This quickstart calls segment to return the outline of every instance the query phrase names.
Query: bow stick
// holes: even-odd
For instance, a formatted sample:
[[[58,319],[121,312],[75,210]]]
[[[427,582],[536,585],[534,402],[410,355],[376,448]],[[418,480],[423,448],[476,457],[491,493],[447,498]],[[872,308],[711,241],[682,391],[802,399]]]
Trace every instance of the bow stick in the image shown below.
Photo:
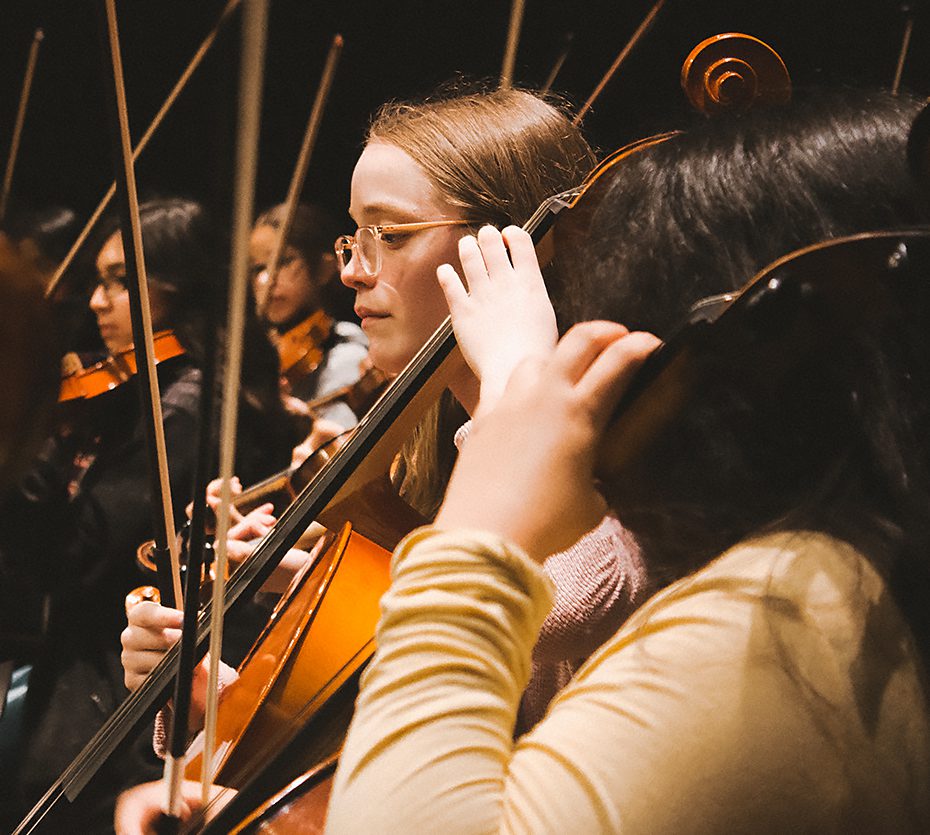
[[[37,61],[39,48],[44,36],[43,32],[40,28],[35,31],[32,43],[29,50],[21,95],[16,117],[0,198],[0,222],[5,218],[20,141]]]
[[[228,0],[214,28],[206,37],[181,75],[131,154],[132,162],[136,161],[151,139],[178,97],[212,45],[222,27],[242,0]],[[64,274],[90,233],[109,205],[116,192],[116,182],[110,186],[52,277],[46,289],[46,298],[51,297]]]
[[[915,20],[915,12],[913,3],[906,3],[902,5],[901,9],[905,16],[905,27],[891,90],[892,95],[898,95],[903,75],[904,67],[908,53]]]
[[[544,95],[550,91],[570,52],[574,35],[574,33],[570,32],[563,37],[563,46],[540,92]]]
[[[130,308],[134,349],[137,361],[141,411],[145,421],[151,472],[153,477],[152,496],[159,497],[161,513],[153,506],[153,524],[156,545],[155,552],[163,593],[178,603],[181,599],[180,565],[171,499],[159,388],[155,368],[151,316],[129,130],[125,91],[114,0],[105,0],[106,30],[110,53],[114,96],[110,97],[114,145],[119,151],[121,162],[117,167],[116,180],[119,184],[121,232],[130,298]],[[170,582],[165,582],[164,555],[170,556]]]
[[[500,80],[500,88],[509,89],[512,85],[515,62],[524,10],[524,0],[512,0],[511,11],[507,39]]]
[[[249,255],[248,245],[252,222],[257,165],[265,48],[267,36],[268,0],[247,0],[242,23],[242,58],[240,63],[239,112],[236,159],[236,177],[232,225],[233,233],[229,297],[227,354],[224,369],[222,410],[220,428],[220,460],[221,502],[217,516],[215,575],[212,592],[213,611],[211,621],[210,656],[205,717],[202,787],[204,803],[208,802],[215,742],[218,699],[218,672],[221,653],[227,557],[226,540],[229,524],[237,418],[238,397],[248,284]]]
[[[619,68],[624,62],[640,40],[648,31],[666,0],[657,0],[612,64],[573,120],[573,125],[577,126]]]
[[[333,39],[324,67],[312,110],[308,120],[297,162],[291,179],[285,204],[284,218],[279,228],[271,258],[267,267],[266,280],[257,303],[257,311],[259,318],[264,318],[265,312],[275,286],[281,256],[295,216],[296,210],[306,177],[310,160],[332,84],[338,62],[344,43],[342,36],[337,34]]]

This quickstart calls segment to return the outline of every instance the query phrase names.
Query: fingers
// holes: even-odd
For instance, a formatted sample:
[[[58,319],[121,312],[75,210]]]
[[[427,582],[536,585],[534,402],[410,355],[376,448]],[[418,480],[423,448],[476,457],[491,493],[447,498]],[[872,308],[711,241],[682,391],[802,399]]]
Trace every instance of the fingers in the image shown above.
[[[277,519],[272,513],[274,506],[270,503],[266,503],[252,511],[230,528],[227,534],[227,539],[243,541],[247,541],[263,537],[275,526]]]
[[[654,335],[643,332],[634,332],[621,337],[607,346],[594,360],[576,387],[576,392],[591,408],[595,424],[600,427],[605,426],[621,397],[649,355],[661,345],[661,341]]]
[[[500,234],[509,252],[510,258],[516,272],[520,275],[535,275],[539,273],[538,260],[535,249],[535,245],[530,234],[520,227],[514,226],[508,226]],[[524,268],[533,267],[534,271],[530,273]]]
[[[246,542],[245,541],[227,540],[226,551],[228,559],[234,564],[239,564],[249,557],[255,549],[256,543],[254,540]]]
[[[552,364],[552,372],[565,378],[572,384],[576,384],[584,375],[595,360],[607,346],[629,333],[625,327],[617,323],[604,321],[594,321],[575,325],[564,335],[557,345]]]
[[[181,633],[182,612],[148,601],[144,601],[136,605],[130,612],[128,618],[129,624],[120,637],[123,649],[121,659],[124,670],[124,680],[128,689],[133,690],[137,688],[151,671],[161,660],[167,650],[180,639]]]
[[[222,479],[218,478],[209,482],[206,492],[207,498],[207,503],[214,512],[217,510],[221,502],[222,490]],[[239,495],[242,491],[241,482],[237,476],[233,476],[230,481],[231,495]]]
[[[438,267],[436,272],[437,280],[445,296],[450,312],[454,317],[468,298],[468,292],[457,272],[451,264],[443,264]]]
[[[142,629],[153,630],[162,629],[181,629],[183,613],[179,610],[168,607],[149,601],[142,601],[132,608],[128,616],[129,625]]]
[[[476,264],[475,271],[482,273],[485,281],[497,278],[510,279],[514,271],[514,267],[508,254],[502,234],[495,227],[487,225],[480,228],[477,234],[477,238],[465,239],[476,242],[475,250],[482,261],[480,268]],[[509,227],[515,234],[519,231],[517,227]],[[466,271],[466,277],[470,279],[470,274]],[[479,289],[483,284],[479,281]]]

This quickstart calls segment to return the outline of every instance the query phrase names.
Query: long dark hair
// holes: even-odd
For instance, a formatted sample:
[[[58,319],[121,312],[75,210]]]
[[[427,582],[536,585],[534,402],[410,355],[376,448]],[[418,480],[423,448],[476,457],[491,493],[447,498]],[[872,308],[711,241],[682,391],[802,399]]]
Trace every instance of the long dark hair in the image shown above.
[[[63,260],[77,233],[77,216],[72,209],[62,206],[49,206],[41,208],[22,211],[5,219],[0,225],[0,230],[18,243],[26,239],[31,239],[35,244],[42,263],[37,265],[43,269],[52,269]]]
[[[810,318],[805,332],[777,334],[796,351],[799,337],[811,340],[778,385],[749,384],[770,374],[769,363],[780,359],[776,344],[747,375],[733,372],[746,345],[716,355],[702,377],[702,387],[650,446],[649,465],[608,486],[612,505],[638,538],[659,583],[682,577],[746,536],[765,530],[809,530],[826,532],[854,544],[884,575],[926,658],[930,660],[930,352],[928,303],[925,295],[875,327],[837,328],[829,308]],[[919,199],[905,167],[905,143],[918,103],[877,93],[845,93],[698,129],[644,153],[620,173],[597,218],[600,231],[587,272],[602,286],[613,316],[632,327],[647,328],[667,336],[699,297],[741,287],[760,267],[794,249],[843,234],[911,225],[920,219]]]
[[[916,99],[879,92],[818,91],[789,106],[706,121],[661,144],[632,155],[617,166],[610,192],[595,220],[573,280],[578,288],[569,302],[571,319],[612,318],[666,337],[698,298],[739,288],[761,268],[787,252],[831,237],[919,222],[919,202],[904,159],[908,131],[921,105]]]
[[[217,345],[225,346],[224,319],[228,270],[228,243],[202,205],[194,201],[177,197],[152,199],[141,204],[139,209],[146,269],[149,280],[166,287],[168,308],[167,320],[195,365],[202,368],[207,360],[210,327],[218,328]],[[241,416],[247,425],[254,424],[252,434],[275,440],[279,448],[270,457],[279,463],[290,459],[287,453],[299,440],[297,427],[285,412],[281,398],[277,356],[255,314],[253,301],[249,295],[244,338],[241,393],[246,409]],[[114,218],[102,229],[107,238],[120,227]]]
[[[332,213],[319,205],[303,203],[296,206],[286,244],[297,250],[307,265],[313,278],[318,284],[319,299],[324,310],[336,319],[352,319],[352,293],[341,283],[334,255],[333,245],[340,232]],[[263,212],[255,221],[255,227],[265,226],[279,231],[285,219],[286,204],[279,204]]]

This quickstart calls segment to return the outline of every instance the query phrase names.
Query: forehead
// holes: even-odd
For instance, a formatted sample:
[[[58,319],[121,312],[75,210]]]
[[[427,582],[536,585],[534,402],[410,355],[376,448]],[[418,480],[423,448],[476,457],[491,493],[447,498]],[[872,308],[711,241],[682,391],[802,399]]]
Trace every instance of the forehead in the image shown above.
[[[259,225],[254,228],[250,236],[250,251],[253,256],[259,255],[262,256],[269,254],[275,245],[277,236],[277,231],[269,225]]]
[[[96,261],[98,268],[102,270],[108,266],[118,264],[124,263],[124,255],[121,235],[118,230],[112,234],[104,243],[99,252]]]
[[[360,225],[441,219],[455,215],[452,207],[442,198],[422,167],[409,155],[398,147],[380,141],[371,141],[365,148],[356,165],[352,176],[350,214]]]

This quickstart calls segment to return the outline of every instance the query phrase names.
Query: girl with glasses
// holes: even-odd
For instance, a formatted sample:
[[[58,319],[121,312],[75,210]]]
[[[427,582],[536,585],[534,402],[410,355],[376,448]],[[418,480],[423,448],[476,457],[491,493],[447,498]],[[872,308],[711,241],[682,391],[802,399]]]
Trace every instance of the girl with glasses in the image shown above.
[[[357,382],[367,355],[367,340],[358,325],[351,321],[351,302],[345,289],[339,282],[338,270],[331,246],[336,226],[330,214],[318,206],[299,203],[281,253],[276,276],[272,284],[268,270],[285,217],[285,205],[278,205],[260,215],[254,224],[249,247],[254,291],[273,341],[279,345],[282,358],[282,374],[288,394],[306,403]],[[337,432],[352,427],[358,418],[344,401],[337,401],[314,409],[314,417],[337,424]],[[308,334],[292,350],[288,334],[298,334]]]
[[[579,185],[594,165],[593,152],[562,110],[530,92],[515,89],[441,96],[421,103],[387,104],[374,118],[352,178],[349,212],[360,230],[336,241],[343,283],[355,292],[355,309],[369,343],[369,356],[375,367],[390,375],[399,373],[450,312],[436,272],[441,263],[458,262],[459,241],[470,232],[502,237],[489,226],[505,229],[504,238],[523,251],[533,248],[527,236],[512,225],[524,223],[547,197]],[[615,519],[591,518],[592,533],[577,545],[548,559],[546,568],[560,596],[544,628],[534,656],[534,674],[525,695],[519,729],[530,728],[582,660],[610,633],[613,623],[630,613],[645,582],[636,546]],[[442,398],[423,421],[402,454],[394,476],[401,496],[430,519],[439,505],[460,444],[467,443],[468,417],[482,402],[487,408],[516,357],[526,350],[548,350],[557,338],[554,316],[534,330],[524,324],[550,305],[541,284],[511,312],[513,336],[495,341],[490,362],[481,368],[482,380],[462,360]],[[133,610],[123,640],[127,683],[138,685],[163,651],[177,639],[180,614],[142,603]],[[515,289],[530,286],[527,275],[514,275]],[[462,346],[466,355],[476,355],[463,332]]]

